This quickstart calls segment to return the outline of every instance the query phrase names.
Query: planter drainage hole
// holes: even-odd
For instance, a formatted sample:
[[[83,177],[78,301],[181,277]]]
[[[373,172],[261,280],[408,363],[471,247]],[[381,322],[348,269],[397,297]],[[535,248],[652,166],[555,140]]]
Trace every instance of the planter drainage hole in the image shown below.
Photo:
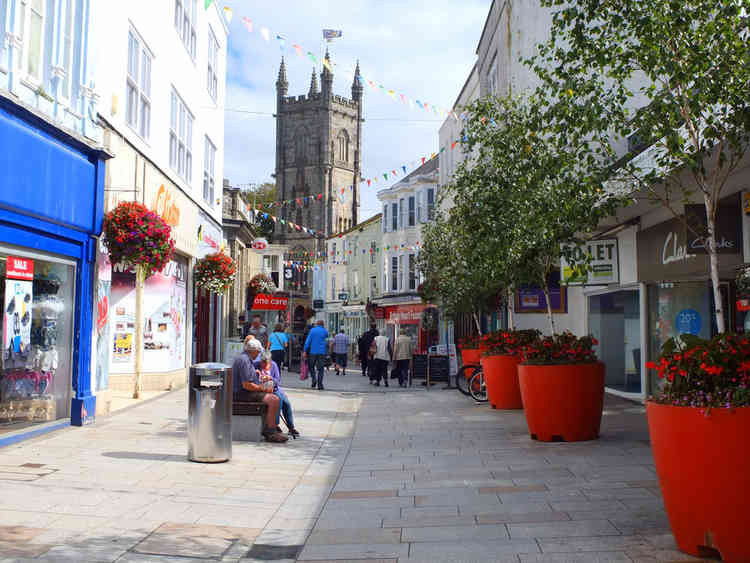
[[[712,547],[706,546],[698,546],[698,553],[700,558],[714,560],[719,561],[723,561],[720,552],[716,549]]]

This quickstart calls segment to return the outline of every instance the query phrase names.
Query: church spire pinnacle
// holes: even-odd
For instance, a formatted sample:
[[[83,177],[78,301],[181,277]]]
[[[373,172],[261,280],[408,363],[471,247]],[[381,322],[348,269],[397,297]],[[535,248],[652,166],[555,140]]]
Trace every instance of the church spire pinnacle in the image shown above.
[[[315,67],[314,66],[312,72],[311,81],[309,95],[311,97],[319,92],[318,88],[317,75]]]
[[[282,56],[280,65],[279,70],[277,82],[276,81],[277,93],[281,96],[286,96],[288,92],[288,88],[289,84],[287,80],[285,61],[283,56]]]
[[[360,72],[359,61],[357,61],[352,85],[352,99],[356,101],[361,100],[364,89],[361,80],[362,80]]]
[[[331,65],[331,61],[329,52],[327,47],[324,59],[327,64],[324,64],[324,68],[321,74],[322,92],[325,98],[332,94],[333,74],[330,69]]]

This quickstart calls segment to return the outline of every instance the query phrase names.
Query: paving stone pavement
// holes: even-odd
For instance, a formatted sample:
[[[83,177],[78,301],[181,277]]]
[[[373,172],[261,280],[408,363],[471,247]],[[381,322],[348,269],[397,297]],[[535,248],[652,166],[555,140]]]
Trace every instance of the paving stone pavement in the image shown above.
[[[677,551],[664,513],[649,446],[643,407],[610,397],[606,401],[601,439],[592,442],[543,444],[529,440],[522,411],[500,411],[476,404],[456,392],[433,389],[428,392],[366,393],[289,390],[302,438],[284,445],[235,443],[230,464],[197,464],[186,461],[186,390],[177,391],[83,428],[72,428],[0,450],[0,562],[48,561],[52,562],[271,561],[282,562],[365,561],[370,562],[621,562],[698,561]]]

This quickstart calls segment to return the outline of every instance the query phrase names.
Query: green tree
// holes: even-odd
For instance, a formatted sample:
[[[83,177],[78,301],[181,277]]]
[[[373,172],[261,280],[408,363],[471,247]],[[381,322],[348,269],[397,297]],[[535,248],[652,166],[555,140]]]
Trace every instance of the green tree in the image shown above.
[[[607,169],[595,147],[584,137],[567,133],[566,121],[571,118],[570,109],[563,104],[552,108],[534,98],[518,97],[498,98],[490,97],[475,102],[466,110],[469,116],[464,131],[463,149],[474,155],[472,161],[458,170],[453,182],[445,189],[455,204],[448,212],[463,240],[462,247],[470,250],[466,266],[475,278],[465,284],[470,294],[483,297],[490,293],[508,295],[522,284],[537,284],[545,292],[550,332],[555,332],[548,282],[551,272],[559,266],[563,245],[581,242],[616,205],[616,199],[602,190],[601,183]],[[441,277],[440,291],[447,291]]]
[[[748,26],[749,0],[541,0],[542,6],[555,10],[550,39],[529,62],[543,82],[538,92],[554,106],[571,100],[577,118],[568,124],[579,135],[587,136],[614,166],[608,189],[661,204],[679,217],[683,216],[682,204],[696,197],[705,205],[707,224],[704,233],[714,296],[716,322],[719,332],[725,332],[720,291],[716,242],[716,211],[730,175],[738,169],[748,149],[750,125],[750,34]],[[642,155],[622,149],[627,137],[637,137],[647,149]]]
[[[274,182],[267,181],[251,189],[245,189],[241,191],[241,196],[246,203],[257,210],[257,204],[261,204],[263,211],[270,215],[275,213],[269,212],[268,206],[276,201],[276,186]],[[273,243],[275,228],[275,223],[270,217],[265,218],[261,215],[256,215],[257,236],[265,238],[271,243]]]

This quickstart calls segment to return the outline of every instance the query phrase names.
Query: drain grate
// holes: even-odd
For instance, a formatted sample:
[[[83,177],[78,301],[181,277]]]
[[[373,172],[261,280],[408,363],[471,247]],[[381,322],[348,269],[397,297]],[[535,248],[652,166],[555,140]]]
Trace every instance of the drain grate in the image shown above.
[[[267,561],[283,560],[288,559],[296,560],[301,551],[304,546],[300,545],[290,546],[278,546],[272,545],[254,544],[245,557],[258,560]]]

